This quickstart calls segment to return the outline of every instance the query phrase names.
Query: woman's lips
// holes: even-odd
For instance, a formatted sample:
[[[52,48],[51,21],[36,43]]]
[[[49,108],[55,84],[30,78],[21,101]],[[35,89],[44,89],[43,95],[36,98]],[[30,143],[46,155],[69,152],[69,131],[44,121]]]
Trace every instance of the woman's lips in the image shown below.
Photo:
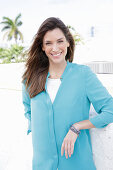
[[[59,58],[62,52],[57,54],[53,54],[51,55],[55,58]]]

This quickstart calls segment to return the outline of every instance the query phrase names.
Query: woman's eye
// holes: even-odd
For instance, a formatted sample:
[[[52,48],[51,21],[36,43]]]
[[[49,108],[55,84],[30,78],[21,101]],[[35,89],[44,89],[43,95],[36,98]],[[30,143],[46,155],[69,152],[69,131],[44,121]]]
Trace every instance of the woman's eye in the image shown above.
[[[52,43],[47,42],[49,43],[45,43],[46,45],[50,45]]]
[[[64,41],[58,41],[58,43],[62,43]]]

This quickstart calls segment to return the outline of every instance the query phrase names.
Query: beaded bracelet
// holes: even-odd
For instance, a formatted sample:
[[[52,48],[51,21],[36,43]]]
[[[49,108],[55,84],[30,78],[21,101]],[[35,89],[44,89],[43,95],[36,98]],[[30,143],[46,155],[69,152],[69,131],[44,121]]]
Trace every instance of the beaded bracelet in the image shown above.
[[[77,130],[72,124],[70,127],[70,131],[71,130],[79,136],[80,132],[80,130]]]

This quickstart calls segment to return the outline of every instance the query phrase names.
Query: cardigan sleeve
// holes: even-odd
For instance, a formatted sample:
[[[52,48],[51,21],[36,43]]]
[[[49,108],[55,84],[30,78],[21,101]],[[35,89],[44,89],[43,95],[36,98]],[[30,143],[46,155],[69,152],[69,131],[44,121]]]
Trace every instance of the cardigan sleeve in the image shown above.
[[[30,99],[29,95],[27,91],[24,83],[22,83],[22,101],[24,105],[24,113],[25,111],[24,116],[28,119],[28,123],[27,136],[31,131],[31,106]]]
[[[86,94],[91,103],[93,104],[94,108],[98,114],[95,117],[89,118],[90,122],[97,128],[102,128],[108,125],[108,124],[113,122],[113,99],[112,97],[107,90],[103,85],[99,79],[98,79],[96,74],[92,72],[90,68],[88,66],[84,66],[86,67],[85,73],[85,77],[86,83],[85,81]]]

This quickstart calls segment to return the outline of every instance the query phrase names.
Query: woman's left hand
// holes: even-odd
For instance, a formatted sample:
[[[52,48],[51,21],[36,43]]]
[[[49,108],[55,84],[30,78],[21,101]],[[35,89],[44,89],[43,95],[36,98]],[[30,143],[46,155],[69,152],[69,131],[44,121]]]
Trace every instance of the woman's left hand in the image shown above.
[[[61,151],[61,155],[62,157],[65,149],[65,155],[67,159],[68,157],[68,153],[70,158],[73,153],[74,149],[74,145],[76,140],[78,136],[77,134],[70,130],[69,131],[65,137],[62,144]]]

